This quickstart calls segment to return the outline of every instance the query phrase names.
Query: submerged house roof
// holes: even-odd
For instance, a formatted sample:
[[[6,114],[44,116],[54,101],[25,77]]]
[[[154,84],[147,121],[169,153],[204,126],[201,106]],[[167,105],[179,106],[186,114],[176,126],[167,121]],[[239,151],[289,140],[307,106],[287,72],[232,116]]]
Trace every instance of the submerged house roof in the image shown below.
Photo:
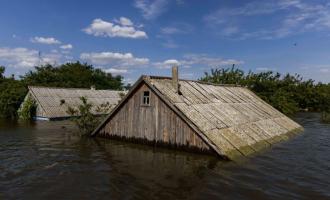
[[[60,118],[71,117],[67,112],[68,106],[75,108],[82,103],[80,99],[81,97],[85,97],[89,103],[90,103],[94,106],[98,106],[102,104],[108,103],[114,107],[116,106],[121,99],[121,93],[125,93],[123,91],[103,90],[88,89],[70,88],[56,88],[33,86],[29,86],[29,91],[27,96],[31,96],[35,101],[37,105],[37,117],[47,118],[49,119],[56,118]],[[94,108],[93,113],[96,114],[105,114],[103,113],[98,113]]]
[[[120,108],[141,84],[145,84],[194,130],[206,144],[218,154],[225,157],[232,158],[241,155],[245,156],[258,151],[276,142],[288,139],[291,134],[303,128],[301,126],[268,104],[248,89],[248,88],[231,85],[219,85],[190,80],[179,80],[180,92],[177,92],[170,77],[142,76],[135,84],[126,96],[91,135],[96,135]]]

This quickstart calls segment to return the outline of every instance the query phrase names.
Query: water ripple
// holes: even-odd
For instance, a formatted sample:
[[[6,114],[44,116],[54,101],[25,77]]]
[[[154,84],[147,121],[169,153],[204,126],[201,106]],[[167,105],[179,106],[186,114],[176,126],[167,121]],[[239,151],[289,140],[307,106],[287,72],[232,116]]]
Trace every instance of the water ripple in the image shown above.
[[[330,199],[330,125],[320,124],[318,114],[304,113],[297,115],[295,119],[305,127],[305,132],[289,141],[278,144],[254,157],[237,162],[225,162],[211,156],[195,154],[103,139],[79,138],[70,122],[39,122],[32,124],[0,124],[0,199],[56,199],[65,197],[67,199],[231,199]]]

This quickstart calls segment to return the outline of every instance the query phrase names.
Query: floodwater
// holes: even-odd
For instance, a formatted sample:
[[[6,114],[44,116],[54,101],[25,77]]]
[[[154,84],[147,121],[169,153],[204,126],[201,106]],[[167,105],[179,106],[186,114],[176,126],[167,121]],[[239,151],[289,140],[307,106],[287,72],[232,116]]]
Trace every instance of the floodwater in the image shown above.
[[[94,199],[230,199],[330,199],[330,125],[320,124],[318,114],[307,113],[297,115],[294,119],[305,127],[305,131],[300,135],[289,141],[274,145],[274,147],[241,162],[222,161],[212,156],[165,149],[104,139],[81,138],[76,135],[73,126],[68,122],[39,122],[31,124],[1,122],[0,127],[0,199]]]

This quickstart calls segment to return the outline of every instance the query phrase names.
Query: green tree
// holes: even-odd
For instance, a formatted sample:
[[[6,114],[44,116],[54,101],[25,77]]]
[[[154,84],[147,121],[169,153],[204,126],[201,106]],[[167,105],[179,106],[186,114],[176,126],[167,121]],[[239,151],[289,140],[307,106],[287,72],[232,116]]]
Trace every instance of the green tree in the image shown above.
[[[243,70],[236,68],[234,65],[230,68],[222,68],[212,69],[210,73],[206,72],[204,76],[199,80],[220,84],[236,84],[246,86],[253,91],[264,100],[285,114],[292,114],[300,110],[321,111],[330,112],[330,84],[323,84],[321,83],[315,84],[313,80],[305,80],[300,75],[296,74],[293,75],[289,74],[282,75],[271,71],[256,73],[250,71],[246,74]]]
[[[120,90],[123,88],[122,77],[120,76],[114,76],[110,73],[105,72],[100,69],[96,69],[86,63],[74,62],[76,63],[67,63],[56,67],[49,64],[43,66],[37,67],[32,72],[32,70],[27,73],[21,77],[26,85],[42,86],[57,87],[62,87],[69,88],[67,87],[78,88],[89,88],[94,85],[96,89],[109,89]]]
[[[0,67],[0,118],[9,118],[13,119],[17,117],[17,111],[26,94],[27,90],[23,83],[21,81],[13,79],[14,78],[5,78],[3,74],[5,70],[5,68],[4,67]]]
[[[92,112],[93,105],[87,101],[86,97],[81,97],[80,99],[82,103],[76,108],[68,106],[67,113],[72,117],[71,120],[75,123],[82,135],[90,134],[96,127],[99,123],[100,119],[95,116]]]
[[[91,65],[84,63],[76,62],[74,63],[68,63],[57,66],[47,65],[35,67],[35,70],[28,71],[20,80],[16,80],[12,77],[7,79],[4,75],[5,67],[0,66],[0,118],[17,118],[17,111],[27,92],[27,85],[52,87],[89,88],[94,85],[96,89],[104,89],[123,90],[122,76],[112,76],[112,74],[104,72],[100,69],[96,69]],[[24,119],[26,114],[31,115],[28,113],[24,113]]]
[[[4,68],[4,66],[0,66],[0,79],[4,79],[5,66]]]
[[[67,106],[67,113],[71,116],[71,120],[75,123],[79,130],[81,134],[82,135],[86,135],[92,133],[92,132],[96,127],[106,116],[106,115],[110,113],[114,107],[114,105],[112,105],[108,102],[96,106],[88,102],[88,100],[84,97],[80,97],[81,103],[81,104],[76,107]],[[123,99],[125,95],[125,93],[120,93],[121,99]],[[61,105],[65,105],[65,100],[60,100]]]

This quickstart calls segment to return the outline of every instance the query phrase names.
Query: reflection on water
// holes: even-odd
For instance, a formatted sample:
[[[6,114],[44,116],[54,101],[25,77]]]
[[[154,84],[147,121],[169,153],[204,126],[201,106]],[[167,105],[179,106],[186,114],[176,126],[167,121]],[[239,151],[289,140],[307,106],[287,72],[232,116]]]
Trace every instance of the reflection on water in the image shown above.
[[[127,143],[99,138],[95,139],[81,138],[76,135],[74,127],[68,122],[38,122],[31,124],[1,122],[0,127],[0,199],[57,199],[65,197],[67,199],[212,199],[330,199],[330,126],[319,123],[318,114],[299,114],[295,119],[305,127],[305,132],[292,140],[276,145],[271,149],[241,163],[220,161],[215,157],[141,145]]]

